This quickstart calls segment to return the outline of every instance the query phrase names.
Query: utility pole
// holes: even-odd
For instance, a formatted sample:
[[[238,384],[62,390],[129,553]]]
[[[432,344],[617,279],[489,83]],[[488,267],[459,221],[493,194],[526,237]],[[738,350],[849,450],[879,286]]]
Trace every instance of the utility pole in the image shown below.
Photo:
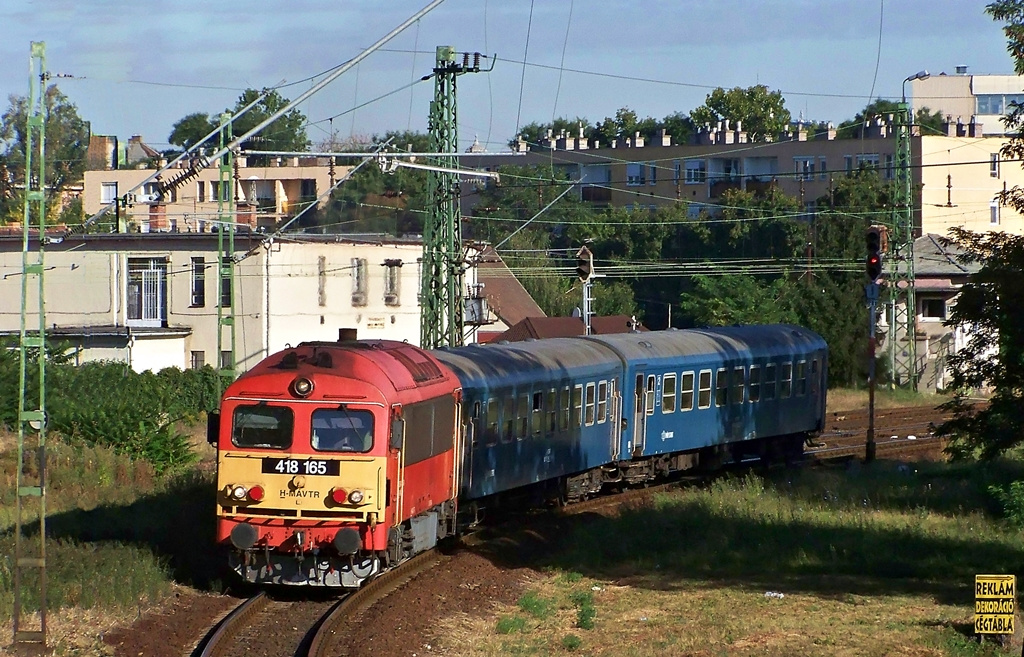
[[[218,396],[236,376],[236,332],[235,309],[237,305],[235,280],[234,241],[236,222],[236,212],[234,174],[234,152],[230,149],[225,150],[225,145],[232,141],[231,114],[223,113],[220,117],[220,149],[224,151],[219,159],[218,222],[218,301],[217,305],[218,327],[217,357],[218,361]],[[224,330],[228,332],[229,350],[224,349]]]
[[[905,82],[930,77],[925,70],[904,79],[902,101],[898,104],[895,116],[896,147],[894,161],[894,195],[889,236],[889,253],[892,258],[892,265],[887,273],[887,284],[892,312],[888,340],[888,347],[892,372],[892,386],[907,386],[917,391],[918,381],[916,350],[916,308],[914,254],[914,230],[912,209],[911,140],[912,121],[905,93]],[[901,347],[897,344],[901,336],[904,343]]]
[[[456,83],[458,75],[480,71],[480,55],[465,53],[460,64],[453,46],[437,46],[436,63],[432,74],[435,80],[434,99],[430,104],[429,127],[432,151],[445,154],[429,158],[429,163],[435,167],[428,174],[428,213],[424,226],[424,241],[421,289],[422,295],[420,346],[425,349],[463,345],[464,311],[463,288],[464,258],[461,234],[461,221],[457,122]]]
[[[13,647],[46,651],[46,593],[45,522],[46,518],[45,469],[46,465],[45,442],[46,421],[45,400],[45,373],[46,351],[44,291],[45,196],[46,190],[45,161],[46,74],[45,65],[45,42],[32,42],[29,71],[29,100],[27,111],[23,228],[23,261],[21,282],[20,359],[16,491],[13,623]],[[26,629],[26,603],[38,604],[39,629]],[[33,221],[38,231],[38,252],[30,255],[29,238]],[[34,358],[36,367],[35,382],[30,381],[30,361]],[[37,327],[28,328],[31,314],[36,314]],[[34,528],[35,537],[22,536],[28,528]],[[34,294],[30,292],[30,278],[35,284]]]

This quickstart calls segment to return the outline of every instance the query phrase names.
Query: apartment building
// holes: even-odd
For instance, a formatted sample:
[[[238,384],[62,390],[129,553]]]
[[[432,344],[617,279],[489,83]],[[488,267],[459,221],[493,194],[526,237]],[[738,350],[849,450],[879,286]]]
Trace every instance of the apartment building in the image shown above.
[[[924,107],[937,111],[955,121],[967,123],[972,120],[984,126],[983,136],[1006,136],[1006,129],[1002,120],[1012,109],[1011,103],[1024,103],[1024,77],[1013,75],[969,74],[967,66],[956,66],[953,73],[940,72],[929,77],[910,81],[911,107],[913,112]]]

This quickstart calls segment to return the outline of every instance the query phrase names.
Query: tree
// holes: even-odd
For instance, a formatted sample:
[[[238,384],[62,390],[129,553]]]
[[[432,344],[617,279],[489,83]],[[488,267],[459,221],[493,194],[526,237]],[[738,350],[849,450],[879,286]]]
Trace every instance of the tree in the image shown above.
[[[788,126],[792,116],[785,106],[785,101],[780,91],[771,91],[764,85],[756,85],[746,88],[736,87],[728,91],[720,87],[709,93],[704,104],[690,112],[690,119],[695,126],[710,125],[714,126],[721,120],[729,120],[734,124],[738,121],[742,121],[742,127],[751,141],[761,142],[773,139]]]
[[[1024,441],[1024,237],[999,232],[979,233],[953,228],[948,243],[957,245],[963,252],[961,263],[978,265],[979,269],[961,289],[945,325],[967,332],[967,344],[948,359],[954,398],[942,406],[954,416],[936,428],[936,432],[951,437],[947,450],[955,457],[993,458]],[[995,20],[1005,22],[1004,31],[1017,75],[1024,74],[1024,0],[1002,0],[988,4],[985,11]],[[1019,157],[1024,151],[1024,120],[1020,106],[1016,106],[1004,120],[1008,133],[1015,133],[1000,152],[1006,158]],[[1000,200],[1020,212],[1024,207],[1024,189],[1015,187],[1000,193]],[[988,405],[979,410],[969,403],[967,396],[972,390],[988,386],[992,391]]]
[[[856,114],[854,118],[841,122],[837,128],[837,138],[856,138],[859,134],[859,128],[865,121],[874,117],[884,117],[895,114],[900,102],[878,98]],[[944,116],[938,111],[932,111],[927,107],[922,107],[915,112],[914,124],[919,126],[923,135],[930,135],[945,134],[943,130]]]
[[[253,136],[241,144],[242,150],[264,150],[294,152],[308,151],[309,141],[305,129],[307,119],[299,109],[292,109],[261,130],[259,134]],[[286,106],[290,101],[275,90],[263,89],[259,91],[249,88],[241,94],[234,107],[224,111],[233,115],[260,98],[254,106],[232,122],[232,133],[235,138],[246,133]],[[171,133],[168,138],[169,143],[186,149],[198,143],[220,125],[220,117],[198,112],[187,115],[173,125]],[[215,149],[220,143],[215,135],[202,145],[208,149]],[[249,160],[256,165],[265,164],[269,159],[264,156],[254,156]]]
[[[55,215],[61,211],[62,193],[69,184],[80,182],[84,175],[89,139],[88,125],[78,114],[76,106],[53,84],[45,90],[45,154],[47,207]],[[0,119],[0,188],[0,223],[22,219],[25,174],[28,104],[28,97],[11,95],[9,107]],[[38,163],[34,157],[33,167]]]

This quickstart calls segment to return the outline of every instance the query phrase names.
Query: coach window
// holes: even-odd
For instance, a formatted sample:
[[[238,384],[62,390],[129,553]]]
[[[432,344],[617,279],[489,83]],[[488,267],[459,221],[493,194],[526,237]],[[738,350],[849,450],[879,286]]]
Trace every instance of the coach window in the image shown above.
[[[535,435],[540,435],[543,431],[543,420],[544,416],[543,409],[543,393],[539,392],[533,393],[532,414],[532,433]]]
[[[595,407],[596,401],[595,388],[595,384],[592,382],[586,384],[585,420],[586,426],[592,426],[595,422]]]
[[[367,410],[351,410],[343,406],[333,409],[315,409],[312,414],[312,427],[311,446],[318,451],[351,452],[367,453],[371,450],[373,443],[373,419],[372,412]]]
[[[487,426],[485,436],[486,444],[493,445],[498,442],[499,402],[495,399],[490,399],[487,404]]]
[[[513,395],[511,393],[504,399],[503,418],[503,431],[501,437],[502,442],[509,442],[514,438],[515,418],[514,412],[515,410],[515,401]]]
[[[575,427],[580,427],[582,424],[583,405],[582,401],[583,389],[583,385],[577,385],[573,387],[572,402],[572,414]]]
[[[289,407],[260,405],[239,406],[233,412],[232,443],[238,447],[249,447],[279,449],[285,449],[291,446],[294,422],[293,413]]]
[[[766,364],[764,374],[764,400],[773,400],[776,395],[776,364]]]
[[[646,400],[646,415],[650,416],[654,414],[655,399],[654,395],[656,386],[656,379],[654,375],[649,375],[647,378],[647,384],[645,400]]]
[[[571,402],[570,388],[567,386],[562,388],[559,407],[561,410],[560,429],[564,431],[568,430],[570,424]]]
[[[518,430],[516,434],[516,438],[521,440],[529,435],[529,426],[528,422],[529,415],[528,411],[529,407],[529,396],[526,394],[520,394],[517,411]]]
[[[719,368],[716,373],[715,406],[720,407],[725,406],[727,401],[728,387],[728,370],[724,368]]]
[[[698,409],[704,409],[709,408],[711,404],[712,373],[711,370],[701,370],[699,374]]]
[[[796,365],[796,396],[802,396],[806,395],[807,385],[807,365],[806,361],[799,361]]]
[[[744,399],[745,367],[741,366],[733,369],[729,398],[729,404],[739,404],[743,403]]]
[[[790,397],[792,393],[792,363],[788,362],[782,364],[781,371],[780,389],[779,394],[780,399],[786,399]]]
[[[551,389],[547,392],[547,396],[545,408],[547,415],[547,430],[551,435],[557,431],[558,414],[557,393],[556,389]]]
[[[665,374],[663,378],[662,395],[662,414],[674,413],[676,408],[676,374]]]
[[[751,364],[749,374],[749,401],[752,403],[759,401],[760,395],[760,366]]]
[[[684,372],[681,377],[679,389],[680,400],[679,407],[681,412],[692,410],[694,398],[694,372]]]
[[[599,381],[598,386],[597,415],[597,422],[600,424],[606,422],[607,418],[608,381]]]

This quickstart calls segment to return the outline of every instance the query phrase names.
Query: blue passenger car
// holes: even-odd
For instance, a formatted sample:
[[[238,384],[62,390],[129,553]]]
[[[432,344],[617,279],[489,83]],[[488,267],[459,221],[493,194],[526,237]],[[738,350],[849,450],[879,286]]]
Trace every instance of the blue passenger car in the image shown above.
[[[541,482],[557,482],[560,478],[607,464],[619,440],[616,424],[622,367],[619,357],[605,345],[574,338],[558,338],[514,343],[479,345],[436,351],[433,355],[454,371],[462,384],[463,448],[461,499],[474,499]]]
[[[621,453],[635,458],[699,449],[719,445],[736,445],[764,438],[796,437],[821,430],[824,416],[828,349],[822,337],[802,327],[787,325],[767,325],[597,336],[588,339],[605,344],[619,355],[624,367],[622,391],[625,402],[621,439]],[[756,451],[764,444],[758,441]]]
[[[434,351],[434,355],[455,373],[462,387],[460,499],[470,501],[531,487],[553,491],[559,499],[579,499],[609,484],[642,482],[709,461],[737,460],[749,456],[765,458],[796,456],[807,437],[821,430],[824,421],[828,349],[820,335],[790,324],[620,334],[481,345]]]

